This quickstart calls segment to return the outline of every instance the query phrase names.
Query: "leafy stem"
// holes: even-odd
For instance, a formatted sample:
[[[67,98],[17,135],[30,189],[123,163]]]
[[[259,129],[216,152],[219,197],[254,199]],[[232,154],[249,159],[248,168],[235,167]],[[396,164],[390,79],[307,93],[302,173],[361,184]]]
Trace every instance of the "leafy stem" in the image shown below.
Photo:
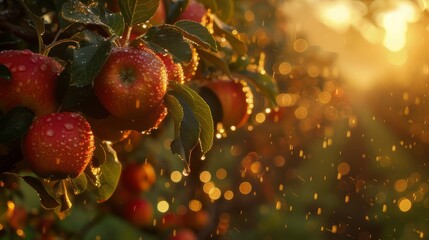
[[[129,44],[129,42],[131,34],[132,28],[131,26],[127,26],[126,31],[126,40],[125,38],[124,46],[128,46]]]

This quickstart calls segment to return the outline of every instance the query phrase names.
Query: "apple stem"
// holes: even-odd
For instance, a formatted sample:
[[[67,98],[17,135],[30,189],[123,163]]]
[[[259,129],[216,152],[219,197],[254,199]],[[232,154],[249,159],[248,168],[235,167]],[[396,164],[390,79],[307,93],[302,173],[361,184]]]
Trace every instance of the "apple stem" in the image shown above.
[[[77,45],[78,48],[80,46],[78,41],[77,41],[70,39],[64,39],[57,41],[55,43],[55,41],[50,44],[44,48],[43,53],[43,55],[48,56],[49,53],[52,48],[60,44],[70,42],[68,43],[73,43]]]
[[[125,41],[124,46],[128,46],[129,45],[129,41],[131,34],[132,28],[131,26],[127,26],[126,33],[126,37]]]
[[[61,185],[63,193],[60,197],[61,203],[60,213],[66,211],[72,207],[72,204],[69,198],[66,184],[66,180],[61,180]]]

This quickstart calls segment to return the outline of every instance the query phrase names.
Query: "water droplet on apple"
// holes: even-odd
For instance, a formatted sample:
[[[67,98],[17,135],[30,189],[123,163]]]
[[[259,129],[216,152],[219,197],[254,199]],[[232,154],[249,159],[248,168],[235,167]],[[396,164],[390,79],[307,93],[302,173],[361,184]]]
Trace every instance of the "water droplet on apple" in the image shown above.
[[[54,130],[52,129],[48,129],[45,134],[48,136],[52,136],[50,137],[54,136]]]
[[[73,124],[69,123],[65,123],[64,126],[67,130],[73,130],[74,127]]]
[[[18,71],[22,72],[26,70],[26,67],[24,65],[20,65],[19,67],[18,65]]]

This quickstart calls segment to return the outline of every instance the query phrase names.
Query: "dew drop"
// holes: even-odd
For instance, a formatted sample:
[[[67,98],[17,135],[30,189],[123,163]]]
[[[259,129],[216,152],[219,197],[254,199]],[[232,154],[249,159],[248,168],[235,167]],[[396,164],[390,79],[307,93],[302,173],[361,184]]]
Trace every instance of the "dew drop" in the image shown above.
[[[191,172],[189,168],[184,168],[182,172],[182,175],[185,176],[189,176],[190,172]]]
[[[26,70],[26,67],[24,65],[20,65],[19,67],[18,65],[18,71],[22,72]]]
[[[77,118],[79,115],[76,113],[72,113],[69,115],[73,118]]]
[[[54,136],[54,130],[53,129],[49,129],[46,131],[46,135],[48,136],[52,136],[50,137]]]
[[[64,126],[67,130],[73,130],[74,126],[70,123],[65,123]]]

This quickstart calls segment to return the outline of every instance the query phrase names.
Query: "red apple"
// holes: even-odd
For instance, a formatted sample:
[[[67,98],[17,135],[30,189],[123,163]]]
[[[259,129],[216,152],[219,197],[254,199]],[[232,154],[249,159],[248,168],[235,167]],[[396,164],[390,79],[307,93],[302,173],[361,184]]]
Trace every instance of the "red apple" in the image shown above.
[[[138,227],[147,227],[151,225],[152,224],[154,212],[153,207],[150,202],[142,198],[136,198],[127,202],[123,209],[123,217],[131,223]]]
[[[179,82],[180,83],[184,83],[184,74],[183,69],[181,64],[179,63],[174,62],[174,61],[171,55],[167,54],[157,53],[156,55],[161,59],[166,67],[167,70],[168,80],[173,81]]]
[[[122,48],[114,48],[106,62],[94,82],[95,92],[103,106],[113,115],[119,118],[128,119],[134,119],[145,116],[159,107],[166,92],[167,86],[167,72],[164,64],[154,53],[145,49],[140,49],[128,47]]]
[[[230,127],[234,126],[238,128],[244,125],[247,121],[252,111],[253,105],[253,95],[250,89],[247,84],[244,80],[234,79],[230,79],[226,77],[216,79],[206,84],[203,88],[210,90],[216,95],[218,99],[221,104],[222,112],[222,119],[221,121],[224,127]]]
[[[129,136],[130,132],[129,130],[119,130],[112,128],[108,122],[103,119],[96,119],[88,117],[87,118],[87,119],[91,126],[92,132],[93,130],[94,135],[100,139],[112,142],[112,143],[116,143],[121,141],[125,139]]]
[[[64,179],[69,177],[74,178],[81,174],[91,160],[95,148],[94,143],[94,137],[90,126],[84,117],[77,113],[65,112],[44,115],[36,119],[32,124],[24,139],[23,148],[24,155],[32,171],[42,178],[53,179]]]
[[[171,240],[197,240],[198,238],[196,234],[191,230],[186,228],[179,230],[168,239]]]
[[[58,104],[56,98],[56,89],[58,77],[62,70],[62,66],[52,58],[35,53],[28,50],[11,50],[0,52],[0,63],[8,68],[12,75],[10,80],[0,78],[0,110],[6,112],[17,106],[24,106],[30,108],[38,116],[56,111]]]
[[[156,182],[156,175],[155,170],[150,163],[131,163],[124,167],[121,176],[121,184],[127,189],[131,192],[139,193],[145,191],[149,190],[152,185]]]
[[[159,3],[157,10],[153,16],[149,19],[149,23],[153,25],[157,25],[164,24],[166,19],[166,11],[165,6],[163,0],[160,0]],[[113,12],[120,12],[119,2],[118,1],[120,0],[108,0],[106,3],[109,10]]]
[[[182,20],[187,20],[194,21],[200,23],[202,22],[204,16],[207,12],[207,10],[204,5],[194,0],[190,0],[187,5],[183,12],[181,13],[177,19],[177,21]]]
[[[154,110],[144,115],[144,116],[133,119],[126,119],[118,117],[111,115],[104,119],[98,121],[102,122],[102,124],[109,128],[113,131],[119,131],[134,130],[140,132],[149,132],[152,130],[157,128],[165,118],[168,112],[163,102],[161,102]]]
[[[186,226],[193,229],[198,230],[199,230],[203,229],[209,225],[211,220],[210,217],[209,213],[205,210],[201,210],[197,212],[192,211],[188,211],[185,215],[184,218]]]

